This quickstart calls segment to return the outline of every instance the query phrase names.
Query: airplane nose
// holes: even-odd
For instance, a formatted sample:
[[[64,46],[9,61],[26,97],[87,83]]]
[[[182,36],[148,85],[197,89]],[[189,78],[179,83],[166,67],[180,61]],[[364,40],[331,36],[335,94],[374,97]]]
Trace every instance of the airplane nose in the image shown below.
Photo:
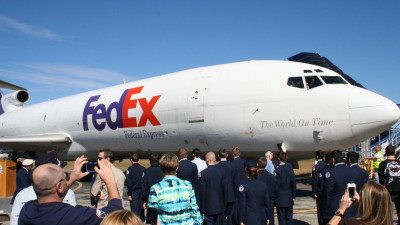
[[[352,129],[354,137],[358,139],[360,142],[372,137],[388,129],[397,122],[400,118],[400,110],[398,106],[390,100],[384,97],[370,91],[363,89],[358,88],[354,88],[349,95],[349,108],[350,122]]]

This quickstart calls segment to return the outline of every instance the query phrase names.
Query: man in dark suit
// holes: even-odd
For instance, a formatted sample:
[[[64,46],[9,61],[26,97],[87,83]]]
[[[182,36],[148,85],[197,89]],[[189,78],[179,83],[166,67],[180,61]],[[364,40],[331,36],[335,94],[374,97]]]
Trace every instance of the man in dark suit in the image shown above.
[[[346,158],[349,167],[349,171],[347,175],[349,178],[349,182],[357,184],[356,185],[356,189],[358,193],[360,193],[362,186],[369,180],[369,176],[367,171],[359,167],[358,162],[359,158],[359,154],[356,152],[348,152]],[[353,203],[350,208],[347,209],[343,216],[343,219],[352,218],[354,218],[358,216],[358,203]]]
[[[226,209],[227,203],[228,184],[225,175],[225,171],[221,168],[217,166],[216,157],[213,152],[208,152],[206,155],[206,160],[208,167],[200,173],[200,208],[201,212],[206,216],[204,221],[205,225],[222,225],[224,221],[224,213]]]
[[[25,159],[22,163],[22,168],[18,170],[16,177],[16,189],[13,196],[12,201],[11,199],[11,204],[13,204],[16,196],[21,190],[30,186],[31,186],[32,182],[32,176],[31,172],[33,168],[33,166],[34,160],[30,159]]]
[[[145,169],[144,174],[142,180],[143,180],[142,184],[143,184],[142,190],[144,206],[143,208],[146,208],[146,202],[147,202],[151,186],[161,181],[164,177],[164,175],[158,163],[159,159],[159,155],[157,153],[153,152],[154,153],[151,153],[149,158],[150,164],[151,164],[149,168]],[[153,208],[147,208],[147,212],[146,223],[149,224],[156,224],[157,220],[157,210]]]
[[[286,163],[287,156],[285,151],[279,151],[278,154],[278,158],[280,162],[275,171],[278,184],[277,199],[276,198],[277,212],[278,220],[280,225],[292,224],[293,218],[293,211],[294,199],[296,196],[296,188],[295,177],[294,173],[293,168],[290,163]]]
[[[233,182],[235,201],[235,207],[233,213],[232,219],[234,224],[237,224],[238,214],[237,209],[238,211],[237,204],[238,206],[239,186],[240,184],[243,179],[246,179],[244,172],[245,172],[245,164],[246,160],[240,157],[241,151],[239,147],[234,147],[231,152],[233,159],[234,160],[230,161],[232,169],[233,169]]]
[[[259,170],[258,178],[257,179],[263,182],[267,185],[268,192],[270,201],[269,200],[270,205],[269,205],[267,217],[269,221],[269,225],[274,225],[274,203],[276,198],[277,192],[277,181],[274,175],[273,175],[269,172],[266,170],[267,160],[265,157],[260,157],[257,162]]]
[[[218,167],[224,170],[226,179],[228,185],[228,189],[226,193],[227,203],[227,207],[225,211],[226,223],[228,225],[232,225],[233,223],[232,219],[235,200],[235,196],[234,192],[235,192],[233,184],[233,170],[231,165],[229,161],[227,161],[228,155],[228,151],[225,149],[220,149],[218,153],[218,156],[220,160],[216,167]]]
[[[144,172],[145,168],[138,163],[139,159],[139,157],[138,153],[134,153],[130,158],[132,165],[128,168],[126,172],[126,176],[127,194],[129,199],[131,210],[131,211],[140,216],[143,221],[144,218],[144,214],[142,206],[143,206],[142,197],[142,179]]]
[[[198,170],[196,164],[193,163],[187,159],[188,155],[188,150],[185,148],[180,148],[178,151],[178,155],[179,161],[180,159],[179,166],[177,172],[177,177],[184,180],[190,181],[195,192],[197,201],[199,200],[198,195],[199,197],[198,178]]]
[[[331,152],[329,152],[325,155],[324,159],[325,163],[325,167],[321,170],[318,176],[317,195],[318,197],[319,195],[320,200],[319,205],[320,203],[320,207],[319,211],[320,215],[318,218],[318,221],[319,225],[325,225],[324,220],[323,218],[327,211],[328,205],[328,200],[327,198],[325,184],[327,183],[326,181],[325,174],[331,170],[334,166]]]
[[[319,150],[315,152],[315,158],[316,162],[312,169],[312,192],[313,196],[316,200],[317,211],[318,221],[319,225],[322,225],[323,221],[322,220],[321,201],[321,196],[318,194],[321,193],[321,190],[318,190],[319,184],[318,186],[319,179],[321,172],[325,167],[324,155],[323,151]]]
[[[232,152],[233,159],[231,162],[231,166],[233,170],[233,180],[235,192],[235,194],[236,198],[239,193],[238,192],[238,188],[242,179],[245,179],[245,174],[244,176],[245,168],[245,164],[246,160],[240,157],[241,152],[240,148],[236,147],[234,147],[231,152]]]
[[[341,151],[337,150],[331,151],[331,155],[333,162],[334,166],[329,170],[323,174],[324,178],[324,190],[323,192],[324,204],[326,204],[326,212],[324,209],[323,216],[324,224],[327,224],[334,215],[338,208],[342,197],[344,193],[347,188],[347,184],[351,182],[351,177],[347,176],[350,174],[350,168],[346,165]]]

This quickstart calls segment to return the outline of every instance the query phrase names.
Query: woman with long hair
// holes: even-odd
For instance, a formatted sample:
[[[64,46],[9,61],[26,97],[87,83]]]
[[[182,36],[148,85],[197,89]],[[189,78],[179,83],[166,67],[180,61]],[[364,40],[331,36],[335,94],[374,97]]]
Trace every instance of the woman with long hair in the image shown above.
[[[332,218],[328,224],[333,225],[341,224],[348,225],[393,225],[393,214],[392,203],[390,195],[387,189],[383,186],[372,181],[368,181],[363,187],[359,196],[356,191],[354,198],[350,198],[347,190],[342,198],[340,205],[338,210]],[[351,218],[345,221],[341,221],[341,218],[346,209],[350,207],[354,202],[359,202],[359,217],[355,218]]]

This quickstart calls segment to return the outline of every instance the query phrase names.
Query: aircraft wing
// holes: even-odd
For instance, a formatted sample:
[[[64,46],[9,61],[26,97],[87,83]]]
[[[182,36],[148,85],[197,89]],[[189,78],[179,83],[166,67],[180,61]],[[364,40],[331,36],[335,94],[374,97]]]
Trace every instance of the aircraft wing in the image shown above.
[[[66,134],[44,134],[42,135],[21,136],[13,137],[0,137],[0,147],[9,148],[16,150],[34,150],[38,149],[43,151],[46,150],[53,149],[57,147],[67,146],[72,143],[72,139]]]
[[[13,90],[24,90],[26,91],[27,89],[13,84],[6,82],[2,80],[0,80],[0,88],[5,88]]]

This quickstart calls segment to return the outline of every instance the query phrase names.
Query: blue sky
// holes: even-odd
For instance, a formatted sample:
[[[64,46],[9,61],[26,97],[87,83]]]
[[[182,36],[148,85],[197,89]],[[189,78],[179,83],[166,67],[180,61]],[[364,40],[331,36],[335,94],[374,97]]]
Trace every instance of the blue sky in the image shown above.
[[[31,98],[29,103],[35,103],[122,83],[124,79],[128,82],[176,71],[197,67],[256,59],[284,59],[302,51],[319,53],[327,57],[348,74],[369,89],[400,104],[400,0],[380,1],[344,1],[299,0],[293,1],[241,0],[201,0],[93,1],[42,1],[0,0],[0,79],[28,88]]]

